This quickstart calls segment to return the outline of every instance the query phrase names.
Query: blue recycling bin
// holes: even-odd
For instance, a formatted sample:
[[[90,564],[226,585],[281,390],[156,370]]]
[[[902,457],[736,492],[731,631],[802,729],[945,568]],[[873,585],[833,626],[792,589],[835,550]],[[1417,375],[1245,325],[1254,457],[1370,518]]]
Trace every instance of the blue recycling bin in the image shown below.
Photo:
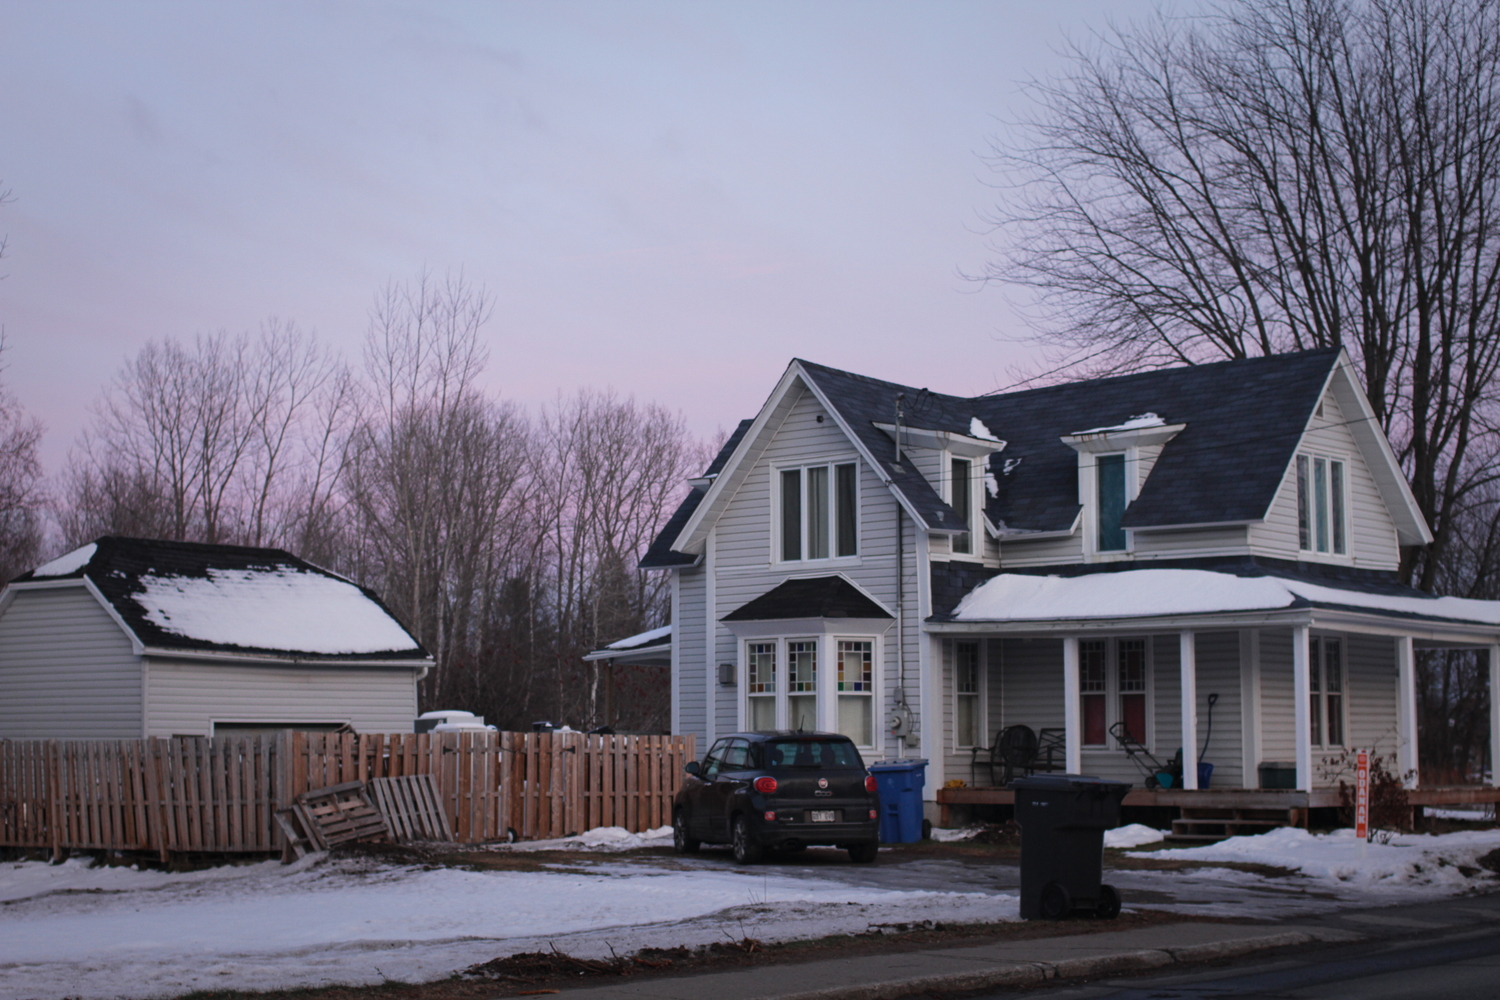
[[[923,791],[927,761],[923,759],[889,761],[870,765],[867,770],[876,778],[881,804],[880,829],[880,841],[884,843],[914,843],[922,840],[923,810]]]

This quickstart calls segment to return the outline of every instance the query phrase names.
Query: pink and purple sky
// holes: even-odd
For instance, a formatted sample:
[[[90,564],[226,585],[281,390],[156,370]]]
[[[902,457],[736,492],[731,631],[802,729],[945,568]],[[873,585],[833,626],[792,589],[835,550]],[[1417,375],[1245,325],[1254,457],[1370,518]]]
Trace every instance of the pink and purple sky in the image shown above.
[[[0,211],[9,251],[0,266],[0,320],[9,341],[7,382],[48,427],[44,456],[55,473],[87,420],[90,405],[121,362],[151,338],[254,329],[270,315],[294,320],[358,361],[372,295],[385,280],[456,268],[492,292],[490,389],[531,406],[582,386],[605,386],[680,410],[703,436],[754,413],[792,356],[958,394],[992,391],[1042,362],[1005,290],[963,280],[990,257],[984,215],[1004,193],[993,188],[982,155],[1025,105],[1018,82],[1057,70],[1064,39],[1154,10],[1147,0],[1032,2],[494,2],[488,3],[2,1],[0,5],[0,178],[15,200]]]

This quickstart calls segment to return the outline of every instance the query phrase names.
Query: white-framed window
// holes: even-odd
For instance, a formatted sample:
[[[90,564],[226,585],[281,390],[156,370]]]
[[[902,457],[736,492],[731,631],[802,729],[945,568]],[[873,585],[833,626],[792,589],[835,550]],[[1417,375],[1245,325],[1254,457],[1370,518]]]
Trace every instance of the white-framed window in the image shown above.
[[[1080,640],[1080,718],[1082,725],[1082,745],[1101,749],[1120,743],[1111,732],[1118,723],[1123,725],[1122,733],[1135,743],[1151,747],[1151,652],[1149,638],[1138,638]]]
[[[1347,462],[1341,458],[1314,454],[1297,454],[1296,462],[1297,507],[1299,547],[1303,552],[1340,556],[1347,555]]]
[[[1123,453],[1095,455],[1096,552],[1123,552],[1128,548],[1127,534],[1121,523],[1129,498],[1129,488],[1127,482],[1127,455]]]
[[[818,730],[818,641],[814,639],[790,640],[786,643],[787,657],[787,728],[795,730]]]
[[[955,641],[954,646],[954,734],[956,750],[986,745],[983,705],[983,673],[981,669],[981,647],[979,641]]]
[[[1345,675],[1342,642],[1340,638],[1315,636],[1310,639],[1310,662],[1309,667],[1311,744],[1315,747],[1334,749],[1344,747],[1345,727],[1344,707],[1345,699]]]
[[[837,731],[851,738],[856,745],[865,746],[873,745],[874,737],[873,709],[874,674],[873,667],[873,641],[840,639],[837,642]]]
[[[854,461],[777,468],[776,555],[782,562],[853,557],[859,555],[859,523],[858,466]]]
[[[961,521],[970,526],[969,531],[951,536],[951,553],[963,555],[974,555],[982,548],[975,541],[982,537],[976,529],[976,514],[980,506],[976,502],[976,489],[980,477],[975,462],[965,458],[949,458],[948,502]]]
[[[861,748],[874,749],[879,736],[875,718],[880,705],[878,665],[882,650],[878,636],[827,636],[749,637],[741,642],[743,689],[741,720],[744,728],[757,730],[792,729],[834,731],[847,735]]]
[[[750,642],[746,646],[747,680],[746,688],[748,729],[757,730],[776,730],[777,698],[777,667],[779,656],[778,643],[773,642]]]

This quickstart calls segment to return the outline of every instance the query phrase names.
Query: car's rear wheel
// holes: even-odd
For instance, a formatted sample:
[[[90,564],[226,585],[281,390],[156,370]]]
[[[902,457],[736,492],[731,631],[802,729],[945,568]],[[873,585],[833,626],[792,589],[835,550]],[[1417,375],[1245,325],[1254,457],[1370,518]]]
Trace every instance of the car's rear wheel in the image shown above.
[[[701,845],[700,841],[689,836],[687,832],[686,821],[683,809],[674,810],[673,821],[673,845],[676,852],[682,854],[689,854],[698,852]]]
[[[746,817],[738,814],[734,819],[732,834],[732,848],[735,861],[741,864],[756,864],[762,859],[763,851],[762,846],[751,831]]]
[[[1096,915],[1102,919],[1114,919],[1119,916],[1122,906],[1122,900],[1118,891],[1110,885],[1102,883],[1096,909]]]
[[[876,860],[878,853],[878,842],[867,842],[858,844],[850,845],[847,849],[851,861],[858,863],[871,863]]]

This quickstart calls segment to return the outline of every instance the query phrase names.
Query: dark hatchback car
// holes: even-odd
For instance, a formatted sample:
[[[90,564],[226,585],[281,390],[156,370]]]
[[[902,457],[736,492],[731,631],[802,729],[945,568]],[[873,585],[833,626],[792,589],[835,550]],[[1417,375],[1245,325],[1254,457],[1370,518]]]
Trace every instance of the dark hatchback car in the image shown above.
[[[868,773],[853,742],[843,735],[819,732],[781,731],[736,733],[715,741],[703,761],[686,764],[687,777],[675,800],[673,817],[674,845],[679,854],[696,852],[702,842],[731,844],[737,862],[745,864],[759,862],[765,850],[794,851],[813,845],[831,845],[847,850],[852,861],[867,863],[877,858],[880,808],[875,779]]]

